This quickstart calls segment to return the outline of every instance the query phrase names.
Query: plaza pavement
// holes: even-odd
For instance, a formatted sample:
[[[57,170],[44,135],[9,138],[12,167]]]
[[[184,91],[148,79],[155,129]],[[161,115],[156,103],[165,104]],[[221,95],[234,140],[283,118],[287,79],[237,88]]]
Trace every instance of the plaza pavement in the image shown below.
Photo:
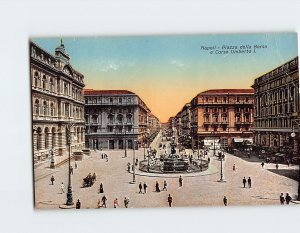
[[[168,207],[167,196],[171,193],[174,207],[223,205],[223,196],[227,197],[229,206],[236,205],[279,205],[279,197],[280,193],[289,193],[295,200],[297,192],[298,184],[296,181],[267,170],[269,168],[273,168],[275,164],[266,164],[264,168],[261,168],[260,161],[254,162],[250,162],[238,157],[228,154],[223,165],[225,183],[217,182],[220,178],[220,161],[213,157],[212,152],[208,153],[211,158],[211,166],[215,172],[211,172],[206,174],[191,176],[183,175],[183,187],[179,187],[178,175],[171,174],[158,177],[136,174],[136,184],[129,184],[132,180],[133,175],[127,172],[127,162],[132,164],[133,156],[133,151],[128,149],[128,157],[124,158],[124,150],[105,151],[109,157],[108,162],[104,159],[101,159],[101,151],[92,151],[91,155],[86,157],[81,161],[77,161],[78,167],[72,176],[72,182],[73,196],[74,204],[79,198],[81,202],[81,208],[96,208],[98,200],[104,195],[99,193],[99,185],[103,182],[104,192],[107,198],[107,207],[112,208],[114,199],[118,197],[120,208],[124,208],[123,200],[125,196],[130,199],[129,207],[137,208],[142,207]],[[35,194],[36,208],[43,209],[58,209],[60,205],[66,202],[67,181],[68,179],[67,174],[68,168],[67,163],[55,169],[45,168],[36,169],[35,174],[39,177],[35,182]],[[92,187],[82,188],[82,179],[87,176],[89,172],[97,174],[97,179],[95,183]],[[162,191],[162,184],[165,179],[168,184],[168,191],[155,192],[155,182],[158,181]],[[242,179],[245,175],[246,179],[250,176],[252,180],[252,188],[243,188]],[[148,189],[146,194],[139,194],[138,184],[146,182]],[[140,162],[144,157],[144,149],[140,149],[135,153]],[[61,194],[60,187],[62,181],[65,186],[65,193]],[[50,178],[53,173],[55,180],[54,185],[51,185]],[[288,169],[285,165],[281,165],[280,169]],[[232,171],[233,163],[236,167],[236,171]],[[159,139],[154,143],[160,143]],[[288,167],[292,170],[296,167]]]

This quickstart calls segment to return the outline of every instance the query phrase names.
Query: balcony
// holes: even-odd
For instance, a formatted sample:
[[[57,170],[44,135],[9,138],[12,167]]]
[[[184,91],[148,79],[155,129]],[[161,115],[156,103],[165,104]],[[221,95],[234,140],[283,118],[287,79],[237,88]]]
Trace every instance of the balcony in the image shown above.
[[[227,121],[221,121],[221,125],[228,125],[230,123]]]
[[[212,123],[209,121],[204,121],[203,124],[206,125],[210,125]]]

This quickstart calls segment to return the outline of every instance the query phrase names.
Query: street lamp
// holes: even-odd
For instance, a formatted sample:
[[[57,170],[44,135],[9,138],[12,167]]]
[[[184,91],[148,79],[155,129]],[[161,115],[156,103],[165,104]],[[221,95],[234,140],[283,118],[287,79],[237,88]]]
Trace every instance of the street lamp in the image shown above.
[[[71,182],[71,145],[72,141],[71,136],[71,130],[72,124],[68,123],[66,129],[66,133],[68,149],[68,166],[69,164],[68,171],[68,183],[67,200],[66,205],[69,206],[74,204],[73,201],[72,189]]]
[[[220,180],[217,181],[222,183],[223,181],[223,183],[226,182],[223,178],[223,165],[222,160],[223,162],[223,156],[225,158],[224,150],[223,148],[221,155],[221,160],[220,158],[221,163],[220,168]]]
[[[294,137],[296,137],[296,133],[294,131],[295,129],[294,124],[296,124],[298,128],[298,138],[299,140],[300,128],[300,120],[298,120],[294,119],[293,121],[292,119],[293,127],[293,133],[292,131],[291,136],[294,140],[298,140]],[[299,162],[298,180],[298,193],[297,200],[300,201],[300,158],[299,158],[298,162]],[[298,150],[298,156],[300,157],[300,154]],[[295,144],[295,141],[294,142]]]
[[[133,178],[132,182],[129,183],[134,184],[136,183],[135,176],[135,150],[136,140],[133,140]]]
[[[50,164],[50,168],[53,169],[55,168],[54,153],[55,150],[53,146],[51,150],[50,149],[51,157]]]
[[[124,157],[127,157],[127,146],[126,133],[126,128],[124,125],[124,135],[125,149],[125,153]]]

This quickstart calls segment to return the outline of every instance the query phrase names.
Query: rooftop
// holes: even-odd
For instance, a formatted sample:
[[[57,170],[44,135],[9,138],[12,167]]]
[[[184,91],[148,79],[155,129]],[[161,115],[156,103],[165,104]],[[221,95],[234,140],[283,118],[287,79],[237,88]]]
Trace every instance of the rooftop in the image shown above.
[[[87,89],[83,89],[83,95],[118,95],[127,94],[136,95],[136,94],[130,91],[126,90],[101,90]]]
[[[199,93],[199,95],[208,94],[254,94],[254,89],[209,89],[211,90],[207,90],[203,92]]]

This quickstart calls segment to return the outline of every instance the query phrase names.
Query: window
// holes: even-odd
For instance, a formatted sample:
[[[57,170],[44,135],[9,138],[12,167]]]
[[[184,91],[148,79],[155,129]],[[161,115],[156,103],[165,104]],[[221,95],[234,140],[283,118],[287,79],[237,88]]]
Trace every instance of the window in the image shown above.
[[[44,101],[43,106],[43,112],[44,116],[47,115],[48,105],[47,107],[47,103],[48,102]]]
[[[215,97],[215,102],[218,102],[217,97]]]
[[[46,90],[46,80],[47,82],[46,77],[44,74],[42,81],[42,89],[45,90]]]
[[[240,99],[237,95],[236,100],[238,102],[240,102]]]
[[[223,97],[223,102],[226,102],[227,98],[225,97]]]
[[[55,104],[51,103],[50,108],[50,115],[53,116],[54,116],[54,105]]]
[[[113,98],[110,98],[110,103],[113,103]]]
[[[39,115],[39,100],[36,100],[35,103],[35,114],[38,115]]]
[[[119,103],[122,103],[122,98],[119,98]]]

